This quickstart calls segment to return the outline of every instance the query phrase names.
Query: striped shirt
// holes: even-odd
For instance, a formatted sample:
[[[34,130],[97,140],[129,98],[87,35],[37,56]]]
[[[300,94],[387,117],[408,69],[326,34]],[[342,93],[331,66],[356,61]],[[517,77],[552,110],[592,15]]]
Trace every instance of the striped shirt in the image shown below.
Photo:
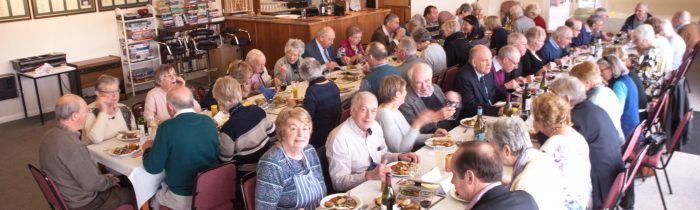
[[[305,166],[305,159],[298,160],[290,159],[289,164],[286,160],[283,149],[278,146],[274,146],[264,154],[258,164],[256,186],[256,198],[255,209],[294,209],[297,203],[297,194],[293,176],[297,174],[305,174],[312,170],[315,177],[322,187],[325,188],[325,184],[322,170],[316,150],[309,144],[304,149],[304,158],[308,158],[310,169]],[[317,205],[321,200],[312,203]],[[317,192],[324,194],[326,190],[324,188],[324,192]],[[324,195],[318,197],[324,197]]]
[[[240,171],[253,171],[259,159],[268,149],[274,140],[275,130],[274,124],[267,120],[265,111],[256,105],[246,106],[239,105],[238,105],[229,110],[230,116],[229,120],[222,126],[219,136],[220,150],[219,158],[223,161],[227,161],[236,160]]]

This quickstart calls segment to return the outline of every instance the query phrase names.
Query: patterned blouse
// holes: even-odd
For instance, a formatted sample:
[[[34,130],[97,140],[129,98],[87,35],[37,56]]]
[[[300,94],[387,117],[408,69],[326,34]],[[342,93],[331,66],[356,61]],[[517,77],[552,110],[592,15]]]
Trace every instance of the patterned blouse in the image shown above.
[[[661,48],[653,47],[643,54],[639,56],[638,60],[632,64],[633,68],[637,69],[638,75],[644,85],[645,93],[650,96],[654,99],[658,98],[661,94],[662,89],[662,85],[664,81],[666,70],[669,66],[670,61],[666,61]]]
[[[573,210],[585,210],[591,198],[592,188],[590,176],[591,165],[590,165],[588,144],[582,135],[577,132],[569,135],[554,135],[550,137],[540,149],[543,152],[551,155],[554,159],[555,163],[561,171],[564,182],[564,196],[566,209]]]

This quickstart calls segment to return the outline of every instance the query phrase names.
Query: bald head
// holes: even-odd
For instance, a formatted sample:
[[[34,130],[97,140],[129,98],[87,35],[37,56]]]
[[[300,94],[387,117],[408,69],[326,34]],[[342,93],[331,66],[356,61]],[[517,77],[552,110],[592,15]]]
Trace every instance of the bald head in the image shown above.
[[[316,40],[325,48],[327,48],[332,45],[336,35],[334,30],[330,27],[326,26],[322,28],[317,32]]]
[[[683,10],[675,13],[672,19],[672,23],[674,28],[677,28],[683,25],[689,24],[691,21],[691,17],[689,12],[685,10]]]
[[[194,101],[192,93],[187,87],[183,86],[176,86],[170,90],[167,94],[167,102],[170,107],[172,107],[173,111],[176,112],[184,109],[193,108],[194,106]],[[173,114],[175,113],[170,113]]]
[[[56,103],[54,111],[57,119],[61,125],[65,127],[76,131],[82,129],[84,126],[87,113],[87,105],[85,101],[80,97],[76,95],[71,94],[67,94],[60,97]]]
[[[471,49],[469,53],[470,57],[470,62],[471,64],[478,73],[483,74],[487,74],[490,72],[492,55],[490,51],[486,46],[482,45],[477,45]]]
[[[642,21],[646,20],[648,11],[648,4],[644,2],[640,2],[636,5],[635,10],[635,15],[637,19]]]

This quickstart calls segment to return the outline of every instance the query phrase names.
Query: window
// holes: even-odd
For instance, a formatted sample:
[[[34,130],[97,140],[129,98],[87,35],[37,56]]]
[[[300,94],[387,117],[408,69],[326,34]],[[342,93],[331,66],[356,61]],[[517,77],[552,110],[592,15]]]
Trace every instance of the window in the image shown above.
[[[75,14],[91,12],[95,12],[94,2],[91,0],[32,0],[32,5],[34,18],[40,18],[57,16]]]
[[[0,22],[5,22],[21,20],[26,20],[31,18],[29,10],[28,2],[25,0],[0,0]]]

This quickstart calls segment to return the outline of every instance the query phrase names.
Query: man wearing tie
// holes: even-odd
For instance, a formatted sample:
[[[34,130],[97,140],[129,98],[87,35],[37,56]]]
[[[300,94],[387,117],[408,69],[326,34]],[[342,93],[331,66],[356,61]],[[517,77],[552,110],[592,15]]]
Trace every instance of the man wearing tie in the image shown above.
[[[499,50],[497,57],[494,57],[492,63],[491,70],[494,76],[494,84],[497,89],[501,91],[512,90],[516,90],[519,86],[519,80],[521,80],[520,75],[515,75],[514,70],[518,67],[520,60],[520,54],[517,48],[511,45],[507,45]]]
[[[476,113],[477,106],[483,106],[485,115],[496,115],[499,108],[492,105],[497,101],[505,98],[505,92],[496,88],[494,81],[494,75],[491,73],[492,59],[491,53],[487,46],[478,45],[470,50],[470,57],[469,62],[460,69],[454,82],[453,88],[462,96],[462,102],[463,108],[460,114],[460,118],[473,117]]]
[[[302,57],[312,57],[318,61],[326,67],[326,69],[331,70],[336,67],[341,63],[349,63],[350,58],[345,56],[340,58],[335,54],[336,50],[333,46],[333,42],[335,38],[335,33],[333,29],[327,26],[322,28],[318,31],[317,36],[308,43]]]

